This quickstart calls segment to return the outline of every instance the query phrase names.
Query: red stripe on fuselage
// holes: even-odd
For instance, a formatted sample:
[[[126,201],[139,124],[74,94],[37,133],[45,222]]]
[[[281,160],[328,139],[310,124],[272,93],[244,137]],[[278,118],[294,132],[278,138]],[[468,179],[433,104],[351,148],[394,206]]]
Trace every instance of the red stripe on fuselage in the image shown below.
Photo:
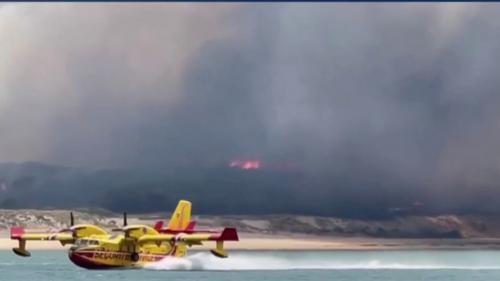
[[[68,254],[69,258],[74,264],[84,268],[91,269],[108,269],[124,267],[120,265],[112,265],[103,263],[98,261],[97,259],[107,259],[105,258],[114,259],[121,259],[125,260],[130,261],[130,253],[122,252],[91,251],[73,251]],[[139,262],[155,262],[161,260],[168,255],[165,255],[139,254]],[[133,266],[137,263],[132,263],[131,266]]]

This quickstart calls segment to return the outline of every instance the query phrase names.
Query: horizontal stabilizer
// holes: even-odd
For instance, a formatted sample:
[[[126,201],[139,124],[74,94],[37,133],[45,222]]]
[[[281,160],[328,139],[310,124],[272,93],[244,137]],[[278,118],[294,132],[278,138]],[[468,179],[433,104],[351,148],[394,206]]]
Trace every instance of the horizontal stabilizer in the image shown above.
[[[190,221],[186,229],[187,232],[193,232],[195,228],[196,222],[197,221]]]
[[[154,229],[158,231],[159,232],[161,232],[164,224],[164,222],[160,220],[156,222],[154,226]]]

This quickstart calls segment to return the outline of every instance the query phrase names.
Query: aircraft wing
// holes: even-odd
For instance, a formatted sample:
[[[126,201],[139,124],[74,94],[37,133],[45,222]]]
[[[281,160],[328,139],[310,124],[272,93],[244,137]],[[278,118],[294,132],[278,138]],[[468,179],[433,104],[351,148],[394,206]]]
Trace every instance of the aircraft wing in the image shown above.
[[[11,239],[20,240],[54,240],[68,243],[73,242],[74,238],[72,234],[72,233],[59,232],[51,233],[29,233],[25,232],[23,228],[19,227],[12,227],[11,230]]]
[[[125,237],[128,237],[133,238],[139,240],[140,237],[152,235],[157,235],[158,233],[155,229],[150,227],[146,225],[130,225],[122,228],[117,228],[112,230],[115,231],[122,231],[125,235]]]
[[[30,256],[30,253],[26,249],[26,241],[31,240],[31,241],[35,240],[46,241],[59,241],[63,245],[69,244],[73,244],[75,240],[72,233],[59,232],[53,233],[26,233],[22,227],[11,227],[11,239],[19,241],[19,247],[12,249],[15,253],[21,256]]]
[[[238,241],[239,239],[235,228],[226,228],[220,232],[210,233],[193,233],[195,234],[180,233],[175,235],[173,234],[159,234],[143,235],[138,238],[138,243],[142,244],[145,243],[151,243],[167,241],[176,242],[182,242],[190,246],[193,245],[201,245],[203,241],[216,241],[216,249],[211,250],[213,254],[219,257],[227,257],[227,253],[223,250],[223,241]]]
[[[168,241],[180,241],[190,243],[190,242],[215,241],[238,241],[239,239],[235,228],[225,228],[223,231],[214,233],[193,233],[195,234],[180,233],[175,235],[173,234],[162,234],[142,235],[138,240],[139,243],[155,242]]]

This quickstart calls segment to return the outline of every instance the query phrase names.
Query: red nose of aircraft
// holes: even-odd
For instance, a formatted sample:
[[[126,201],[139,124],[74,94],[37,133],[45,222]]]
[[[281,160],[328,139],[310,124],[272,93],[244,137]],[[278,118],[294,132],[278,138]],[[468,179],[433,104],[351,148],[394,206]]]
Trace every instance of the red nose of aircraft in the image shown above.
[[[69,258],[75,265],[88,269],[104,269],[109,268],[111,267],[97,262],[93,259],[93,252],[88,251],[84,251],[76,249],[70,249],[68,253]]]

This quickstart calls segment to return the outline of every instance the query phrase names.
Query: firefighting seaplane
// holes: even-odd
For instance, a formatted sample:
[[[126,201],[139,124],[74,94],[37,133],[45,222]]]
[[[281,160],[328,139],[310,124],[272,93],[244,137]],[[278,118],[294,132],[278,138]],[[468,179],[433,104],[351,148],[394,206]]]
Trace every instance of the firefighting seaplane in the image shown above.
[[[163,221],[159,221],[152,227],[145,225],[128,225],[126,213],[123,218],[123,227],[112,230],[116,233],[109,233],[105,230],[95,225],[85,224],[74,224],[73,214],[70,215],[70,227],[53,233],[40,233],[26,232],[22,227],[11,227],[11,239],[18,240],[19,246],[12,250],[19,256],[28,257],[32,254],[25,248],[28,240],[57,240],[63,245],[71,245],[68,254],[70,260],[76,265],[89,269],[128,268],[141,267],[147,264],[161,260],[166,257],[185,257],[188,247],[195,245],[202,245],[202,241],[215,241],[215,248],[210,251],[217,257],[224,258],[228,256],[223,246],[224,241],[238,241],[237,229],[231,228],[225,228],[221,231],[209,230],[195,230],[195,221],[191,221],[191,202],[180,200],[166,228],[163,227]]]

